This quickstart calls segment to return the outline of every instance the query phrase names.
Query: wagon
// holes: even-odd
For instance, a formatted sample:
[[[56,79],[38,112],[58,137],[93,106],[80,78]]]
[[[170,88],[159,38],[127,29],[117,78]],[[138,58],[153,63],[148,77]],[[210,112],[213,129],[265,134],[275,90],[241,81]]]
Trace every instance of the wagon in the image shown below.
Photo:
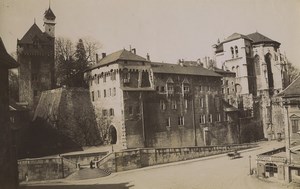
[[[235,151],[234,152],[230,152],[226,155],[231,159],[240,158],[241,156],[239,152]]]

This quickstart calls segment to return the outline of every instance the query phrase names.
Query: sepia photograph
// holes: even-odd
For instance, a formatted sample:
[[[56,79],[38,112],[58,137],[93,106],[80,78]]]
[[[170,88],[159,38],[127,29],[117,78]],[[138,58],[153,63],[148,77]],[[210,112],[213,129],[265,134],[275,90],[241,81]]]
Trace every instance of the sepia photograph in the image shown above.
[[[0,0],[0,189],[296,189],[300,187],[300,0],[94,0]]]

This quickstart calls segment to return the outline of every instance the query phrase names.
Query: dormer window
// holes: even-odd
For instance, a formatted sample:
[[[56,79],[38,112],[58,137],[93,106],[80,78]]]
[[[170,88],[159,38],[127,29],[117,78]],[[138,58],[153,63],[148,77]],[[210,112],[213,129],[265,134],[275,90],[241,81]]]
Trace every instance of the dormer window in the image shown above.
[[[170,94],[174,94],[174,86],[171,84],[167,84],[167,93]]]
[[[183,88],[184,94],[190,93],[189,92],[189,86],[188,85],[184,85]]]

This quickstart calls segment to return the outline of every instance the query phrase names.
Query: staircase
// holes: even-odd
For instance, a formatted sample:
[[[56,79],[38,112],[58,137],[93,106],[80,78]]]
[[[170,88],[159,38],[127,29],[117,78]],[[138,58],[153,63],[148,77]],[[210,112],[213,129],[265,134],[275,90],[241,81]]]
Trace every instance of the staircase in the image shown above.
[[[107,176],[111,174],[112,173],[107,170],[98,168],[84,168],[77,171],[65,179],[76,180],[80,180],[91,179],[103,177]]]

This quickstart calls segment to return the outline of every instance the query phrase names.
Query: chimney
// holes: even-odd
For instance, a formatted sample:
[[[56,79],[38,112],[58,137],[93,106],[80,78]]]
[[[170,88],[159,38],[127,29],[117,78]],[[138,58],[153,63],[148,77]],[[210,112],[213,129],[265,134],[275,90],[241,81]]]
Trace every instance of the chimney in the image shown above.
[[[136,48],[133,48],[132,51],[135,55],[136,53]]]
[[[102,53],[102,58],[106,57],[106,53]]]
[[[96,63],[98,63],[98,53],[96,53]]]
[[[150,56],[147,52],[147,60],[150,61]]]

